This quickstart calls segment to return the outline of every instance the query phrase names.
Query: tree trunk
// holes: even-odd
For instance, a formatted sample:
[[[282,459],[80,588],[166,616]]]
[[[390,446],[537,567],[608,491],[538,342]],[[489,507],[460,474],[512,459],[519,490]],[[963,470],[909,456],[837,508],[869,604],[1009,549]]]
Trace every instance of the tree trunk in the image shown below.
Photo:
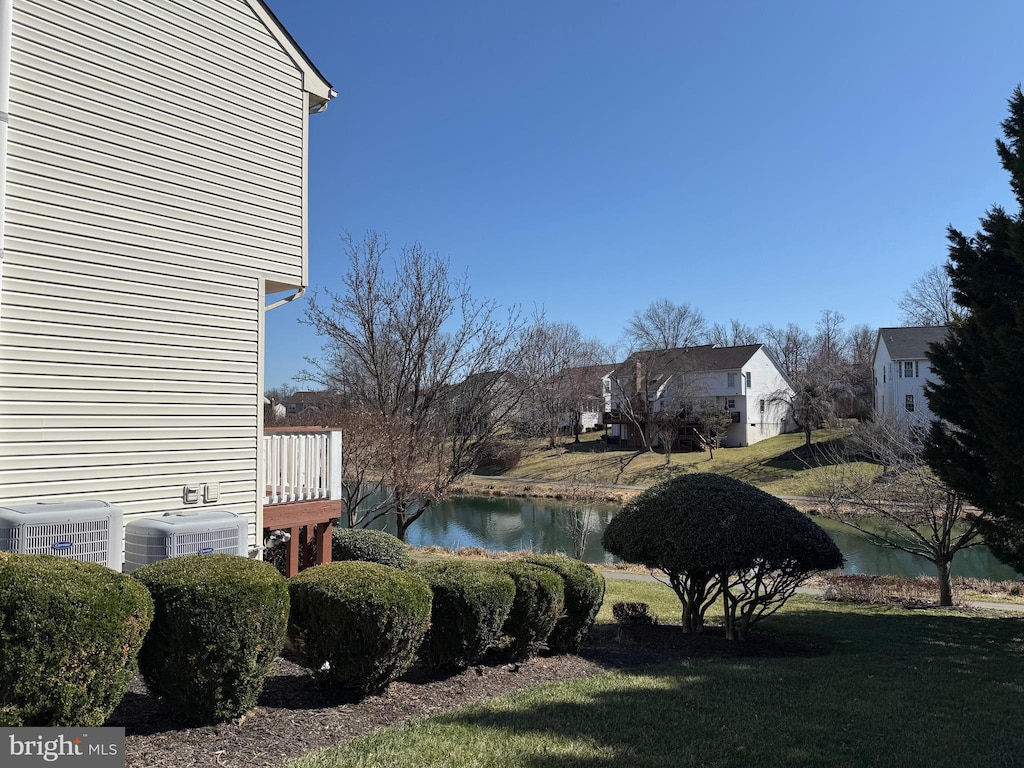
[[[812,444],[812,430],[810,425],[806,426],[804,430],[805,436],[805,447],[810,448]]]
[[[951,607],[953,604],[951,582],[951,563],[948,561],[936,561],[936,565],[939,588],[939,605],[945,607]]]
[[[725,630],[725,635],[727,640],[735,640],[735,616],[730,603],[728,590],[724,586],[725,582],[723,580],[722,598],[723,596],[723,618]]]

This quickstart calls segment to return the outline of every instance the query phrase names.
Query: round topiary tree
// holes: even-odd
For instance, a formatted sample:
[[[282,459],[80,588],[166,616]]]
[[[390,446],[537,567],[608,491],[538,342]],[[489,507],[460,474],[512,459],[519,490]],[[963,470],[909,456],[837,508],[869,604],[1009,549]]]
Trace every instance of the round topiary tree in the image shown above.
[[[135,580],[95,563],[81,562],[49,555],[17,555],[0,552],[0,727],[99,727],[122,699],[136,670],[138,654],[153,616],[153,601],[144,587]]]
[[[411,561],[406,544],[387,532],[373,529],[335,528],[332,535],[332,561],[360,561],[371,562],[403,569],[409,567]]]
[[[565,589],[563,579],[551,569],[521,560],[512,560],[501,564],[502,570],[511,577],[516,587],[515,598],[509,616],[502,629],[510,638],[509,648],[514,658],[524,659],[535,653],[547,640],[562,614],[565,603]]]
[[[753,624],[779,609],[801,582],[814,572],[842,566],[842,555],[827,533],[789,504],[746,483],[722,475],[696,474],[679,476],[650,488],[624,507],[610,522],[603,536],[603,548],[627,561],[663,571],[681,602],[683,630],[700,631],[706,610],[719,596],[723,600],[726,635],[731,639],[744,639]]]
[[[169,708],[189,721],[208,723],[222,722],[240,716],[253,708],[286,638],[289,604],[287,581],[271,564],[233,555],[212,554],[183,556],[157,561],[134,571],[132,575],[150,590],[156,606],[155,618],[140,655],[140,669],[150,690],[161,697]]]
[[[410,667],[430,622],[432,595],[430,587],[423,578],[409,571],[369,562],[329,562],[306,570],[289,579],[292,607],[288,633],[306,667],[323,671],[327,679],[341,686],[355,688],[364,693],[378,693]]]
[[[540,555],[526,558],[527,561],[550,569],[563,578],[565,590],[565,611],[547,640],[548,648],[559,653],[574,653],[578,651],[591,627],[602,604],[605,592],[605,578],[586,563],[563,555]]]
[[[516,594],[516,586],[510,577],[491,564],[461,559],[445,559],[416,564],[412,569],[427,581],[433,593],[431,625],[419,654],[435,668],[461,666],[475,661],[500,639],[503,625],[508,617]]]

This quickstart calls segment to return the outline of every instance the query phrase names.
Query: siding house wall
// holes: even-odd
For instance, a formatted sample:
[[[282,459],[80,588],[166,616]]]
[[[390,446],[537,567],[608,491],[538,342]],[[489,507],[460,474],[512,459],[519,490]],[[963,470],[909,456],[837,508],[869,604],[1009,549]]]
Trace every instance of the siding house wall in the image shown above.
[[[925,395],[925,387],[928,382],[936,380],[926,355],[929,344],[945,339],[946,330],[943,326],[930,328],[883,328],[879,331],[873,358],[874,396],[876,414],[926,426],[934,418]],[[910,364],[912,375],[907,376],[906,363]],[[908,410],[909,403],[913,404],[913,411]]]
[[[99,498],[122,507],[127,515],[182,511],[185,485],[219,484],[219,498],[207,506],[250,516],[255,533],[263,491],[257,485],[261,421],[262,314],[265,294],[306,284],[304,185],[307,106],[303,70],[268,25],[265,10],[245,0],[75,0],[14,0],[0,338],[0,504]]]

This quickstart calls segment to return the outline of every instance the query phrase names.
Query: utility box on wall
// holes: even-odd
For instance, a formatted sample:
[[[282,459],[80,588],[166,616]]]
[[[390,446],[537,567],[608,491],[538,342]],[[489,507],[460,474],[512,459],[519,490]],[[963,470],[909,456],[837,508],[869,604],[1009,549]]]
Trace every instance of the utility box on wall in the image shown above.
[[[128,573],[149,563],[168,558],[196,554],[226,554],[248,556],[248,523],[245,518],[226,510],[169,514],[161,517],[130,520],[125,527],[125,543],[124,572]]]
[[[87,562],[97,562],[115,570],[121,571],[123,518],[122,510],[98,499],[74,502],[38,503],[0,508],[0,550],[22,554],[46,554]]]

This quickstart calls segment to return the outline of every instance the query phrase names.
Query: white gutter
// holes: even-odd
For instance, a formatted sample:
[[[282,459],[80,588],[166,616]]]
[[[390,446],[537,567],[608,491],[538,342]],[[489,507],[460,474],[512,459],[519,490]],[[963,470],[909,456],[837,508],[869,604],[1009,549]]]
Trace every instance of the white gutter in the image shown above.
[[[9,107],[12,33],[13,0],[0,0],[0,306],[2,306],[2,281],[4,250],[4,234],[6,218],[5,196],[6,192]]]

